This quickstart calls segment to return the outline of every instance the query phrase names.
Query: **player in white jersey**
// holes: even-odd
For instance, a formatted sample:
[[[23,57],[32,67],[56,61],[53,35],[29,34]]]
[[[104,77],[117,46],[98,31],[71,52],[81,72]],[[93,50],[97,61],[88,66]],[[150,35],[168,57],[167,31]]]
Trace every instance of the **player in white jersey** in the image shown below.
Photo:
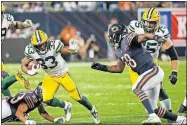
[[[5,7],[2,3],[1,6],[1,41],[5,38],[7,30],[10,28],[14,28],[19,29],[30,27],[32,25],[32,21],[27,19],[23,22],[18,21],[14,21],[14,17],[12,15],[5,13]],[[5,67],[2,61],[1,62],[1,73],[3,78],[6,78],[4,77],[8,76],[8,74],[5,70]],[[3,95],[7,96],[11,96],[9,89],[7,87],[7,89],[2,91]],[[27,82],[19,82],[23,85],[28,87],[29,85],[28,86]],[[18,80],[14,78],[12,79],[14,82]],[[8,84],[7,86],[9,86]]]
[[[164,26],[159,23],[160,21],[160,15],[157,9],[155,8],[149,8],[145,10],[142,17],[142,21],[140,21],[134,20],[130,22],[128,26],[129,32],[135,32],[138,34],[152,33],[159,36],[164,36],[166,39],[166,43],[162,45],[158,44],[158,42],[154,40],[147,40],[143,45],[148,52],[153,56],[155,63],[159,64],[158,63],[158,57],[160,48],[162,47],[162,49],[166,51],[166,52],[170,57],[171,58],[172,72],[170,76],[169,75],[169,79],[172,85],[175,85],[177,81],[178,60],[178,56],[176,51],[170,38],[170,35],[168,29]],[[162,85],[159,96],[160,102],[162,106],[163,107],[170,111],[172,111],[170,98],[168,96],[164,90],[163,85]],[[137,76],[134,72],[130,71],[131,79],[133,81],[137,80]]]
[[[26,46],[25,51],[25,56],[22,61],[22,68],[21,66],[22,71],[29,75],[34,75],[38,73],[37,69],[31,70],[29,70],[27,66],[32,60],[36,60],[41,66],[44,71],[48,74],[44,77],[42,84],[42,91],[43,101],[48,104],[48,105],[53,106],[63,105],[60,101],[54,98],[54,95],[57,91],[60,85],[64,87],[72,98],[81,104],[89,110],[95,123],[97,124],[100,122],[96,108],[90,103],[86,97],[80,94],[75,84],[69,74],[67,65],[65,61],[62,57],[61,54],[75,54],[77,51],[77,40],[74,39],[69,42],[69,48],[68,46],[64,46],[62,42],[59,40],[48,40],[48,37],[46,33],[41,30],[35,30],[37,31],[33,32],[31,40],[31,44]],[[71,118],[65,118],[68,122]],[[66,107],[66,104],[63,106]]]

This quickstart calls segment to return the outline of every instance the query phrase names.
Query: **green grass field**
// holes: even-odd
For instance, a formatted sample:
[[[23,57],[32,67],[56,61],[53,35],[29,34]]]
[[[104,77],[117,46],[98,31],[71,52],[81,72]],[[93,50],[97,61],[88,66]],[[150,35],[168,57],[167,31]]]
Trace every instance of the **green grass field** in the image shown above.
[[[131,90],[132,85],[129,78],[128,69],[126,68],[122,74],[113,74],[101,72],[94,70],[90,68],[91,63],[69,63],[69,70],[72,77],[77,86],[82,94],[88,97],[91,102],[97,109],[99,113],[102,124],[140,124],[142,120],[146,119],[147,115],[143,107],[139,102],[137,98]],[[186,62],[181,60],[178,73],[179,78],[177,83],[175,86],[170,84],[168,77],[171,72],[171,67],[169,62],[161,62],[161,66],[165,72],[164,85],[166,90],[172,101],[173,112],[177,112],[178,109],[184,98],[186,89]],[[89,123],[93,123],[90,112],[78,103],[70,98],[68,94],[61,86],[58,91],[55,95],[57,98],[71,102],[73,104],[72,111],[72,116],[71,121],[67,124],[72,124],[79,123],[77,124]],[[26,76],[30,81],[32,90],[34,89],[40,81],[42,81],[44,74],[43,70],[42,72],[35,76]],[[65,115],[63,109],[51,107],[47,106],[46,109],[51,115],[55,117],[60,117]],[[30,115],[30,119],[34,120],[38,123],[50,123],[39,116],[38,110],[34,110]],[[15,94],[19,92],[26,91],[19,83],[16,83],[10,87],[12,94]],[[20,68],[19,64],[6,64],[6,69],[10,75]],[[166,123],[166,120],[162,120],[163,123]],[[111,62],[107,64],[112,64]]]

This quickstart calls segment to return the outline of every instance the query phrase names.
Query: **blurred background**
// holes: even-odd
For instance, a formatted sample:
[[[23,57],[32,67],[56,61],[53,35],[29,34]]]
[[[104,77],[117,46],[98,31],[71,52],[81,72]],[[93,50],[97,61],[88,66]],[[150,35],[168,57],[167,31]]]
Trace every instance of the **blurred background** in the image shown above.
[[[126,2],[113,1],[107,2],[64,2],[56,1],[54,2],[2,2],[6,7],[6,13],[12,14],[14,16],[14,20],[20,21],[24,21],[26,19],[31,19],[34,25],[30,28],[27,28],[22,30],[8,29],[6,37],[2,44],[2,58],[5,63],[19,63],[21,59],[24,55],[24,49],[26,45],[30,43],[30,37],[33,31],[37,29],[41,29],[45,31],[51,39],[60,39],[66,45],[68,45],[68,41],[72,38],[76,38],[79,39],[79,50],[78,55],[72,56],[63,56],[68,61],[91,61],[100,59],[113,61],[117,59],[113,50],[108,43],[108,36],[107,32],[110,25],[117,22],[128,25],[131,20],[141,20],[141,15],[144,10],[149,7],[154,7],[159,8],[161,15],[161,23],[165,25],[168,28],[171,35],[171,38],[181,59],[186,56],[186,10],[186,2],[174,1],[176,2]],[[167,55],[159,55],[164,60],[168,60]]]

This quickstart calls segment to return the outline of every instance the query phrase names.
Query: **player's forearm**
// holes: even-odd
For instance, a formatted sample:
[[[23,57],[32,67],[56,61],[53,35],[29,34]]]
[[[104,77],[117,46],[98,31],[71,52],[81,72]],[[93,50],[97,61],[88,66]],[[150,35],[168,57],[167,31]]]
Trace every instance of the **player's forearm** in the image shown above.
[[[51,122],[54,122],[54,118],[47,113],[41,113],[40,115],[45,119]]]
[[[26,73],[27,75],[28,69],[26,65],[22,64],[21,67],[22,72]]]
[[[69,46],[64,46],[66,47],[62,48],[62,52],[61,53],[65,55],[72,55],[77,53],[77,51],[69,49]]]
[[[23,112],[19,111],[16,112],[16,117],[21,121],[24,123],[25,123],[27,119],[25,118]]]
[[[145,40],[150,40],[154,39],[154,35],[149,33],[147,33],[145,34],[139,35],[138,38],[138,43],[141,43],[147,41]]]
[[[23,29],[24,28],[23,23],[24,22],[19,21],[15,21],[14,23],[14,27],[17,29]]]
[[[172,71],[178,71],[178,69],[179,61],[177,60],[172,60],[171,63],[172,67]]]
[[[123,68],[120,68],[120,67],[116,65],[111,65],[113,66],[107,66],[108,72],[113,73],[122,73],[123,72]]]

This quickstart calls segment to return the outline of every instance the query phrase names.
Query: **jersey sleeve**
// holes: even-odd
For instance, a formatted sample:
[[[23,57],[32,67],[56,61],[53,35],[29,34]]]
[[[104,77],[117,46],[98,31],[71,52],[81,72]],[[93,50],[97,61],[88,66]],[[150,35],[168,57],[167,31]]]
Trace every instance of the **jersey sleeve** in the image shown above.
[[[64,43],[63,45],[62,41],[58,40],[55,40],[55,49],[56,53],[60,53],[61,52],[63,47],[64,47]]]
[[[14,17],[12,15],[8,14],[6,14],[7,21],[9,22],[9,27],[13,27],[14,25]]]
[[[27,58],[32,59],[32,54],[34,53],[34,49],[32,45],[27,45],[25,48],[24,54]]]
[[[137,34],[133,32],[131,33],[129,33],[126,38],[126,40],[128,44],[128,46],[132,46],[138,43],[137,41],[138,39],[138,34]]]
[[[158,35],[163,37],[163,35],[166,39],[170,37],[170,34],[168,29],[164,26],[159,26],[157,30],[157,32],[155,32],[155,35]]]

